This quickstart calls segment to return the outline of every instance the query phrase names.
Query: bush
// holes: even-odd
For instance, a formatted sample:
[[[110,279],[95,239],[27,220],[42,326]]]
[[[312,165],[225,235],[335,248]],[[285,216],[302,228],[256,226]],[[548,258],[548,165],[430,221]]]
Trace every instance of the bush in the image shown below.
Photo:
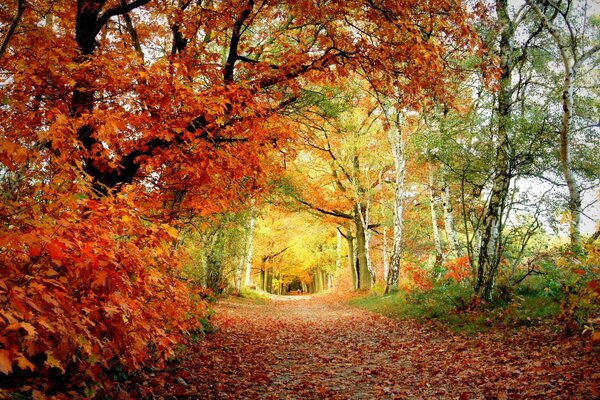
[[[122,376],[151,362],[161,364],[173,351],[175,343],[186,340],[186,332],[202,328],[198,318],[206,313],[205,301],[193,299],[186,284],[175,277],[180,256],[171,246],[178,233],[169,226],[144,222],[125,204],[116,199],[105,198],[101,200],[77,199],[77,207],[61,206],[58,200],[46,214],[27,213],[15,214],[0,211],[1,216],[11,215],[9,222],[2,225],[11,227],[3,232],[0,259],[0,301],[4,306],[0,311],[0,386],[17,385],[33,377],[39,378],[40,385],[56,384],[66,380],[78,392],[96,393],[110,388],[116,371]]]

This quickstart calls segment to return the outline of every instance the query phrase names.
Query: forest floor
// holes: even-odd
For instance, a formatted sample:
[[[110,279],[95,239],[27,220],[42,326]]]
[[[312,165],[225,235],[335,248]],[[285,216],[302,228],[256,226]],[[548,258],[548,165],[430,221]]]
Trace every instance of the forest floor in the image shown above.
[[[563,339],[557,334],[542,330],[493,330],[470,338],[430,324],[394,320],[351,307],[328,296],[280,296],[265,302],[234,298],[223,299],[216,304],[213,322],[217,331],[196,343],[192,349],[183,353],[180,360],[144,383],[143,396],[149,398],[246,399],[557,399],[599,399],[600,373],[600,356],[598,346],[580,339]]]

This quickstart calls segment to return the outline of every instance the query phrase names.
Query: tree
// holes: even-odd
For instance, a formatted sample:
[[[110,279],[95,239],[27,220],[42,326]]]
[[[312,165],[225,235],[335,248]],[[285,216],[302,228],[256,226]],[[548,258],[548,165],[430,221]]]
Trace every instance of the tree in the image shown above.
[[[371,231],[376,224],[372,223],[375,193],[381,189],[380,180],[381,172],[388,160],[380,154],[372,153],[381,138],[380,118],[375,112],[374,106],[360,88],[355,85],[331,99],[322,95],[319,103],[314,105],[312,114],[302,116],[298,121],[303,127],[305,142],[305,157],[301,156],[296,164],[299,174],[297,187],[304,187],[298,201],[315,211],[333,219],[332,223],[340,225],[343,221],[353,227],[345,235],[355,261],[351,264],[353,288],[370,288],[375,279],[370,254]]]
[[[534,1],[527,2],[552,38],[558,50],[563,69],[564,79],[562,89],[562,117],[559,131],[560,143],[560,159],[563,175],[569,191],[569,209],[570,213],[569,232],[572,249],[579,251],[582,244],[580,226],[582,210],[581,191],[573,170],[570,139],[572,131],[574,108],[574,92],[578,70],[600,50],[600,43],[596,40],[590,42],[586,28],[587,8],[587,3],[582,16],[583,23],[576,27],[577,10],[574,10],[575,2],[569,0],[564,3],[545,2],[543,12],[538,3]],[[563,29],[559,30],[558,24],[563,25]]]

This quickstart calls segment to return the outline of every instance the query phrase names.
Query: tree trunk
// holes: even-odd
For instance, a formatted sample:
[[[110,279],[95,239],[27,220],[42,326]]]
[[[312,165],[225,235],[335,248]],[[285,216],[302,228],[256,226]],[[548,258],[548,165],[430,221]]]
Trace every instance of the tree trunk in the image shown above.
[[[501,75],[498,87],[496,114],[498,118],[498,125],[496,135],[497,143],[495,168],[493,182],[487,209],[482,222],[482,233],[476,281],[474,290],[475,295],[486,300],[491,300],[493,294],[497,272],[500,261],[499,247],[502,230],[502,223],[506,201],[510,183],[510,159],[511,151],[509,139],[509,134],[511,114],[512,92],[511,87],[513,45],[512,44],[514,28],[508,14],[508,0],[496,0],[497,13],[501,31],[500,44],[500,59]]]
[[[272,293],[273,291],[272,287],[273,279],[272,269],[270,268],[268,268],[266,272],[266,276],[265,291],[269,292],[267,293]]]
[[[385,219],[386,215],[385,214],[386,206],[385,208],[386,201],[382,198],[380,205],[381,209],[382,233],[382,248],[383,272],[383,279],[386,283],[389,271],[389,261],[388,238],[388,230]],[[381,191],[383,184],[383,168],[379,175],[379,180],[378,185],[380,186],[379,190]]]
[[[207,287],[212,290],[215,294],[219,293],[224,289],[223,274],[223,264],[225,244],[225,238],[222,230],[218,229],[212,235],[209,248],[207,250],[206,257]]]
[[[346,233],[342,233],[338,227],[338,232],[346,239],[348,250],[348,264],[350,271],[351,289],[354,290],[358,289],[359,285],[358,278],[358,272],[356,258],[356,248],[354,245],[354,237],[352,236],[352,232],[348,229]]]
[[[342,244],[342,235],[338,227],[336,234],[336,271],[340,269],[341,268],[342,258],[341,254]]]
[[[395,168],[394,197],[393,237],[392,252],[389,271],[386,283],[385,294],[393,290],[397,289],[400,270],[400,265],[402,249],[403,202],[404,186],[405,164],[404,142],[400,122],[400,117],[397,113],[396,118],[396,135],[391,134],[389,138],[394,159]]]
[[[429,184],[430,206],[432,225],[432,229],[434,244],[436,255],[434,265],[434,271],[437,271],[441,265],[443,260],[443,253],[437,221],[437,215],[436,206],[437,200],[435,192],[434,177],[432,162],[428,159],[428,178]]]
[[[441,194],[444,217],[445,231],[451,247],[456,257],[459,258],[464,255],[463,250],[458,240],[454,224],[453,211],[451,200],[450,190],[446,174],[444,171],[442,179],[442,185]]]
[[[355,206],[354,220],[356,231],[356,267],[358,278],[358,289],[369,289],[372,285],[372,276],[369,268],[368,251],[367,247],[368,241],[367,231],[364,226],[363,218],[360,215],[365,213],[363,205],[357,204]]]
[[[245,280],[244,285],[249,287],[251,280],[252,259],[253,247],[253,238],[255,222],[255,217],[254,210],[251,211],[251,216],[249,224],[248,233],[246,257],[246,263]]]
[[[259,273],[259,279],[258,286],[260,290],[265,291],[266,285],[266,281],[265,270],[261,268],[260,272]]]
[[[569,231],[571,246],[574,251],[580,251],[582,244],[580,229],[581,215],[581,192],[574,173],[572,167],[571,151],[569,143],[570,128],[574,109],[574,101],[573,97],[574,85],[574,81],[578,65],[575,60],[578,59],[580,63],[600,50],[600,46],[597,46],[584,53],[579,58],[577,55],[578,51],[574,44],[578,42],[575,37],[569,36],[571,43],[565,43],[559,34],[552,26],[546,16],[533,1],[528,1],[540,19],[543,25],[548,31],[556,43],[559,50],[564,70],[564,78],[562,98],[562,114],[560,134],[560,158],[562,170],[569,192],[569,209],[571,217],[569,223]],[[571,49],[572,54],[568,54],[567,49]]]

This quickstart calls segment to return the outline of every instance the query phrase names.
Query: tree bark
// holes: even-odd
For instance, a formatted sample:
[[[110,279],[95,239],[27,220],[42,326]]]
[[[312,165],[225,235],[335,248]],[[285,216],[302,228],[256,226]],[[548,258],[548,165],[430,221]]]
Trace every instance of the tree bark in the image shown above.
[[[580,251],[582,244],[582,240],[580,231],[581,215],[581,190],[577,182],[572,166],[572,159],[569,141],[570,130],[574,108],[574,81],[579,65],[600,50],[600,44],[579,55],[576,47],[579,42],[570,29],[566,43],[534,1],[529,0],[528,3],[536,13],[545,29],[549,32],[556,44],[559,51],[564,71],[564,77],[562,99],[562,113],[560,133],[560,159],[563,175],[569,191],[569,209],[570,213],[569,232],[571,246],[574,251]]]
[[[348,250],[348,266],[350,271],[351,289],[354,290],[358,289],[359,286],[358,277],[356,257],[356,249],[354,243],[355,238],[352,236],[352,232],[348,229],[346,233],[341,232],[340,228],[338,228],[338,232],[346,239]]]
[[[338,227],[336,231],[336,271],[340,269],[341,268],[342,258],[341,252],[342,246],[342,235],[340,231],[340,227]]]
[[[372,285],[372,278],[371,271],[369,267],[368,252],[367,246],[368,242],[367,230],[364,226],[364,222],[361,216],[367,211],[364,211],[365,206],[361,204],[356,204],[354,212],[355,216],[354,221],[356,232],[356,264],[358,289],[369,289]]]
[[[254,210],[252,210],[249,224],[249,228],[247,246],[245,265],[245,276],[244,285],[249,287],[251,280],[252,259],[253,251],[253,238],[255,222],[255,217]]]
[[[446,173],[442,173],[442,184],[441,193],[445,230],[450,245],[456,257],[459,258],[464,255],[463,249],[458,240],[454,223],[453,211],[453,207],[452,207],[450,190]]]
[[[428,180],[429,184],[430,206],[432,226],[432,231],[436,256],[434,264],[434,271],[438,269],[441,265],[443,261],[443,252],[442,247],[437,220],[437,214],[436,207],[437,199],[435,189],[433,167],[431,161],[432,160],[428,160]]]
[[[395,133],[391,133],[389,139],[392,149],[395,167],[394,198],[393,235],[392,253],[390,261],[390,265],[386,284],[385,293],[389,293],[393,290],[397,289],[400,270],[400,265],[402,249],[403,210],[404,180],[406,159],[405,161],[404,142],[400,122],[400,117],[397,113],[395,122],[396,128]]]
[[[497,272],[500,260],[499,247],[502,230],[502,223],[510,181],[510,161],[511,149],[509,139],[512,97],[511,81],[513,65],[512,58],[514,49],[512,43],[514,32],[514,28],[508,13],[508,0],[496,0],[496,10],[501,31],[499,52],[501,75],[498,87],[496,114],[498,118],[498,125],[496,133],[497,147],[493,182],[486,212],[482,222],[482,238],[479,254],[477,274],[474,291],[475,295],[486,300],[491,300],[493,294]]]

